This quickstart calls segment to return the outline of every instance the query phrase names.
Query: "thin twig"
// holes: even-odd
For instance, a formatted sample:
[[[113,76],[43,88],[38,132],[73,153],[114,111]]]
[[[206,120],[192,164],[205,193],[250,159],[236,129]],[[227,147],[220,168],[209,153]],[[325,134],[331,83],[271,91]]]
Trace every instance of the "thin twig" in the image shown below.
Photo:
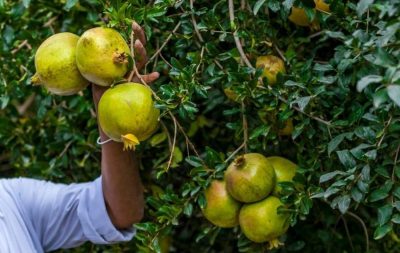
[[[26,99],[22,105],[17,106],[17,110],[19,114],[20,115],[24,115],[29,108],[31,106],[35,99],[36,94],[34,93],[32,94]]]
[[[159,55],[162,60],[171,68],[173,68],[173,66],[164,58],[162,52],[161,54],[161,51]]]
[[[385,136],[386,136],[386,133],[387,129],[391,123],[392,119],[392,117],[391,115],[388,121],[385,125],[383,131],[383,133],[377,145],[377,147],[378,149],[381,145]]]
[[[65,146],[65,147],[61,153],[59,154],[57,158],[61,158],[63,155],[64,157],[64,155],[67,151],[73,142],[72,140],[68,142]]]
[[[161,119],[160,122],[160,123],[165,132],[166,132],[168,140],[169,148],[170,152],[172,149],[172,139],[170,135],[169,131],[165,124]]]
[[[130,47],[131,55],[133,60],[132,61],[134,66],[136,64],[134,58],[135,60],[134,43],[134,34],[135,36],[133,26],[134,22],[132,22],[132,30],[130,36]],[[135,66],[131,72],[128,78],[128,82],[131,82],[134,76],[135,71],[133,70],[137,67]]]
[[[278,96],[278,99],[288,105],[295,110],[315,120],[328,126],[332,126],[331,122],[324,120],[315,116],[309,114],[305,112],[298,107],[290,104],[287,100],[280,96]]]
[[[239,37],[237,33],[237,29],[233,26],[235,26],[235,20],[234,9],[233,0],[228,0],[229,15],[230,19],[231,27],[234,28],[233,36],[234,38],[235,43],[241,57],[241,58],[246,65],[254,71],[255,71],[255,69],[250,62],[245,54],[241,43]]]
[[[27,47],[28,50],[31,50],[32,48],[30,44],[29,45],[28,40],[25,40],[21,42],[16,48],[11,51],[11,54],[15,54],[21,49],[24,47]]]
[[[366,242],[366,253],[370,252],[369,251],[369,237],[367,228],[364,222],[359,216],[354,213],[350,211],[348,211],[345,213],[351,216],[355,219],[361,224],[364,231],[365,238]]]
[[[246,154],[248,151],[247,143],[248,141],[248,124],[246,115],[245,106],[244,102],[243,101],[241,102],[242,116],[243,134],[243,141],[245,152]]]
[[[283,60],[285,62],[287,62],[287,60],[281,51],[275,43],[274,44],[274,48]]]
[[[168,113],[171,118],[176,124],[178,128],[185,138],[186,141],[190,148],[194,151],[195,155],[199,158],[201,162],[204,167],[207,167],[194,145],[190,140],[185,131],[171,111],[168,111]],[[161,99],[151,88],[147,83],[142,77],[139,72],[135,64],[133,65],[133,69],[135,73],[142,83],[149,88],[155,98],[160,101]]]
[[[194,0],[190,0],[191,17],[192,22],[195,32],[201,43],[205,42],[204,41],[204,40],[197,26],[197,24],[194,14],[194,9],[193,4]]]
[[[167,44],[174,34],[178,29],[180,27],[181,23],[181,21],[178,22],[178,23],[161,46],[148,61],[146,64],[146,65],[151,62],[151,61],[155,59],[155,58],[163,49]]]
[[[202,162],[204,167],[207,167],[204,163],[203,159],[200,156],[197,150],[194,145],[190,140],[183,128],[177,120],[176,122],[178,127],[181,132],[184,136],[186,140],[187,144],[188,144],[195,154],[201,161]],[[173,112],[169,112],[170,116],[176,120],[175,116],[171,113]]]
[[[158,63],[158,59],[159,55],[157,55],[154,61],[152,72],[153,70],[153,72],[157,70],[156,69]],[[156,41],[156,45],[158,51],[159,48],[159,39],[157,38]]]
[[[400,151],[400,144],[399,144],[396,151],[394,160],[392,172],[391,179],[394,184],[395,182],[395,170],[397,165],[399,153]],[[391,199],[392,205],[394,205],[394,199],[392,194]]]
[[[354,248],[352,240],[350,234],[347,223],[346,219],[342,216],[344,215],[342,215],[340,216],[343,222],[345,229],[345,231],[349,241],[351,249],[352,249],[352,252],[354,252]]]
[[[174,126],[174,135],[173,139],[172,148],[170,154],[169,160],[167,166],[166,171],[168,171],[171,165],[173,158],[176,142],[177,136],[177,123],[176,118],[173,118]]]
[[[310,35],[309,37],[308,35],[308,39],[311,39],[319,36],[325,33],[325,31],[323,30],[321,31],[320,31]]]
[[[230,160],[245,146],[245,142],[243,142],[236,150],[231,153],[229,157],[225,159],[224,163],[226,163]]]
[[[44,25],[43,23],[43,27],[48,27],[52,26],[52,25],[58,18],[58,16],[57,16],[50,18]]]
[[[200,60],[198,66],[196,68],[195,74],[197,74],[202,64],[204,52],[205,47],[202,47],[200,55]]]
[[[56,16],[52,18],[47,21],[43,26],[43,27],[47,27],[50,28],[50,29],[54,35],[55,31],[52,25],[58,18],[58,16]]]

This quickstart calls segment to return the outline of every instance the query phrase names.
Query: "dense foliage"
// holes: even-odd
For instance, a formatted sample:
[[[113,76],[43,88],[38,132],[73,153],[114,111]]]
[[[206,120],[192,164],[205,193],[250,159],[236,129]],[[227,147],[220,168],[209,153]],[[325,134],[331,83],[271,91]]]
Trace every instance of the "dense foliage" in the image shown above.
[[[135,20],[145,28],[148,38],[147,50],[150,60],[146,66],[145,72],[160,71],[161,77],[152,87],[158,96],[157,106],[162,109],[161,126],[151,140],[141,145],[138,152],[141,158],[141,173],[146,189],[146,218],[137,227],[138,233],[134,240],[127,244],[103,247],[97,247],[87,244],[70,252],[159,252],[161,247],[169,246],[172,252],[265,252],[265,245],[253,244],[241,234],[239,229],[217,229],[203,218],[199,207],[205,204],[202,192],[212,178],[220,178],[236,153],[257,152],[267,155],[279,155],[290,159],[301,166],[295,179],[305,187],[299,192],[290,184],[283,185],[285,195],[282,199],[291,215],[291,226],[283,239],[285,246],[275,252],[379,252],[397,252],[400,245],[400,167],[398,163],[400,147],[400,2],[396,0],[371,0],[349,1],[329,0],[331,13],[313,12],[313,0],[249,0],[233,1],[233,15],[229,16],[229,1],[188,1],[158,0],[154,1],[34,0],[11,1],[0,0],[0,177],[26,176],[68,183],[92,180],[99,175],[100,148],[96,143],[98,132],[89,89],[76,96],[64,97],[50,95],[45,90],[30,85],[30,78],[34,73],[33,55],[40,43],[54,32],[67,31],[79,34],[90,27],[104,25],[117,28],[129,41],[131,21]],[[274,54],[285,60],[287,74],[278,76],[277,84],[269,87],[267,79],[260,83],[261,70],[253,69],[258,55]],[[319,21],[319,28],[298,27],[287,19],[292,5],[303,7],[308,17]],[[291,136],[278,135],[286,119],[292,119],[294,126]],[[228,87],[239,96],[239,102],[230,101],[223,92]],[[245,55],[238,53],[241,46]]]

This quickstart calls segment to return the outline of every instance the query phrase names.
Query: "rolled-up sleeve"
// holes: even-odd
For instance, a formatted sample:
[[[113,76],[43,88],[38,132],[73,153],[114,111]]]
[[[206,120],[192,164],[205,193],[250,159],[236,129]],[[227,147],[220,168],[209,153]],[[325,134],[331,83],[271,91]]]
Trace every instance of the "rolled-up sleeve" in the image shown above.
[[[78,246],[87,241],[97,244],[109,244],[131,240],[135,232],[134,228],[126,230],[117,230],[112,223],[107,212],[102,189],[101,177],[92,182],[68,185],[60,184],[56,184],[48,182],[24,178],[12,180],[13,190],[16,195],[16,201],[18,201],[26,217],[31,224],[45,251],[55,250],[61,248],[69,248]]]

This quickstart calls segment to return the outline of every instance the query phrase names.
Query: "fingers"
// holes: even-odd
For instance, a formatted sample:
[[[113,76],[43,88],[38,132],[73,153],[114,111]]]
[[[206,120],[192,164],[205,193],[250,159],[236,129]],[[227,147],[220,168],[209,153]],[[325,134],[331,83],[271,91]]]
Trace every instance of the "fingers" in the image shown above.
[[[140,40],[136,40],[134,45],[136,57],[135,58],[136,62],[136,66],[138,70],[141,70],[142,68],[146,63],[148,59],[147,57],[147,53],[145,49],[143,44],[142,44]]]
[[[148,84],[152,83],[153,82],[159,78],[159,73],[157,72],[152,72],[152,73],[145,75],[141,75],[141,79],[137,76],[134,77],[132,81],[134,82],[141,83],[142,83],[142,80]]]
[[[100,86],[95,84],[92,84],[92,95],[95,106],[95,110],[97,111],[97,106],[103,94],[109,87]]]
[[[145,46],[146,44],[146,39],[145,34],[141,26],[140,26],[135,22],[133,22],[132,25],[132,29],[134,33],[136,38]]]

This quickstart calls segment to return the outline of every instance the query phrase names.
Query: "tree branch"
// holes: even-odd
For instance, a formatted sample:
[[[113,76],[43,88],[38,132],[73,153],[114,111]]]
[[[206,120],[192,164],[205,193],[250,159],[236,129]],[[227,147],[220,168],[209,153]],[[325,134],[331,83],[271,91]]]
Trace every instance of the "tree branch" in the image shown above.
[[[235,43],[241,57],[241,58],[246,65],[254,71],[255,71],[255,69],[250,62],[245,54],[241,43],[239,37],[237,33],[237,28],[236,30],[234,21],[235,23],[234,9],[233,0],[228,0],[228,4],[230,21],[231,26],[234,30],[233,35]]]

